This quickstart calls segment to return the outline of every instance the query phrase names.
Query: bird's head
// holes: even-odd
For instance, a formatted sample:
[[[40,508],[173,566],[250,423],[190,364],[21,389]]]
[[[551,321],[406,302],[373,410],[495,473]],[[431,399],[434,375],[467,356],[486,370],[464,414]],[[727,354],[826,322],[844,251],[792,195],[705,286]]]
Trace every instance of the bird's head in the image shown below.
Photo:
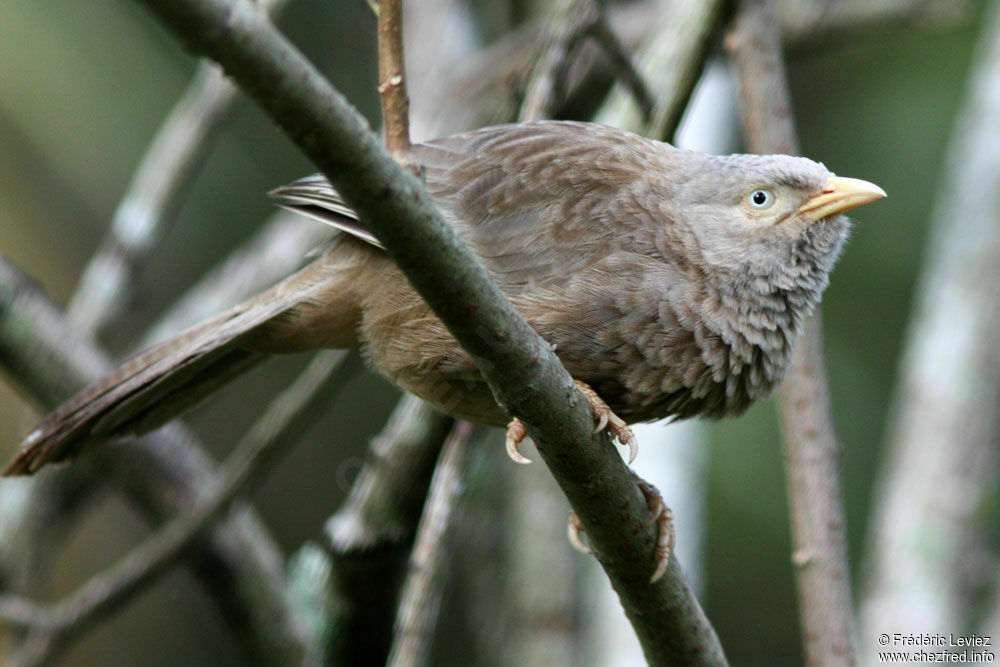
[[[680,240],[708,277],[737,285],[755,282],[766,289],[801,290],[818,293],[825,287],[828,275],[846,238],[849,225],[842,213],[887,195],[882,189],[867,181],[836,176],[821,164],[802,157],[745,155],[713,156],[685,152],[683,175],[676,181],[673,196],[674,215],[681,223]]]

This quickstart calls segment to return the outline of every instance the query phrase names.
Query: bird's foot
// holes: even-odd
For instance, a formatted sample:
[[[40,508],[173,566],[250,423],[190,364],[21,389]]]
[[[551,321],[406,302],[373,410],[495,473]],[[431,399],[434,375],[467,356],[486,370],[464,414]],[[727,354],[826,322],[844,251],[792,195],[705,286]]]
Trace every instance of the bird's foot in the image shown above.
[[[668,567],[670,555],[675,545],[675,534],[671,512],[664,502],[662,496],[655,487],[638,476],[635,472],[630,471],[646,501],[648,508],[652,515],[650,523],[654,522],[658,523],[658,534],[654,554],[655,569],[650,578],[650,583],[654,583],[662,577]],[[571,512],[567,527],[567,536],[570,543],[577,551],[586,554],[594,553],[583,540],[581,535],[584,531],[584,526],[575,512]]]
[[[627,446],[629,450],[628,464],[631,464],[637,456],[638,446],[634,435],[626,422],[616,415],[613,411],[587,383],[575,379],[575,384],[587,399],[596,423],[594,433],[607,428],[622,446]],[[526,438],[527,432],[522,422],[516,416],[508,423],[505,441],[506,450],[509,457],[518,464],[528,464],[532,461],[521,454],[518,449],[519,444]]]
[[[662,577],[668,567],[670,555],[675,545],[675,533],[671,511],[664,501],[662,496],[655,486],[638,476],[634,471],[630,471],[645,499],[651,514],[650,523],[656,522],[658,526],[657,542],[654,551],[654,559],[656,566],[649,582],[654,583]]]
[[[595,390],[583,381],[575,380],[576,386],[587,399],[590,405],[592,413],[597,423],[594,433],[607,428],[622,446],[627,446],[629,450],[628,464],[632,464],[636,457],[638,452],[638,445],[635,437],[625,421],[616,415],[603,399],[597,394]]]

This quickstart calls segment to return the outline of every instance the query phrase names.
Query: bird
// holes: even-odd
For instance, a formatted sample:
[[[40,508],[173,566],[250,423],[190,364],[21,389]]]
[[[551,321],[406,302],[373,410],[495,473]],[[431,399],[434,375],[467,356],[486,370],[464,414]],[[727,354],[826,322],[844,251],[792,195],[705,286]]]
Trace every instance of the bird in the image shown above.
[[[880,187],[863,180],[836,176],[822,164],[800,156],[739,154],[719,156],[681,149],[608,126],[575,121],[539,121],[493,126],[413,145],[408,159],[416,166],[434,203],[530,325],[547,341],[592,405],[596,421],[624,442],[631,438],[626,424],[662,419],[717,418],[740,414],[780,383],[803,323],[818,303],[850,231],[846,211],[887,195]],[[154,430],[270,355],[324,348],[360,348],[371,367],[399,386],[453,416],[486,426],[508,426],[508,447],[515,459],[519,424],[498,404],[475,364],[389,258],[379,240],[323,176],[315,174],[271,192],[277,203],[337,229],[327,248],[307,266],[266,291],[132,358],[52,411],[26,437],[4,475],[30,474],[48,463],[66,460],[104,441]]]

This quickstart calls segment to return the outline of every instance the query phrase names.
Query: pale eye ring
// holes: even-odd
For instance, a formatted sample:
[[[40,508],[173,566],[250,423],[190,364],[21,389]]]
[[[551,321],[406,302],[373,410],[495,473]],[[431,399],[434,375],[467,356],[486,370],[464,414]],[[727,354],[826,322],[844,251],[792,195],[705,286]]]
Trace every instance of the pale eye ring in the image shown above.
[[[747,196],[746,200],[751,208],[761,210],[768,208],[774,203],[775,196],[770,190],[762,188],[752,190]]]

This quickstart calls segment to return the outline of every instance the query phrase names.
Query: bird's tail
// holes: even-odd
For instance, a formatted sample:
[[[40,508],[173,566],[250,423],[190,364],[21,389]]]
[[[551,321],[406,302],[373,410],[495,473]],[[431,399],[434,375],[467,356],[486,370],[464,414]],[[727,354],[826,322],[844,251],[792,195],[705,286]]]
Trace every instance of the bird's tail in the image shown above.
[[[137,435],[153,430],[194,405],[271,354],[323,347],[356,347],[356,332],[360,309],[356,275],[350,269],[359,267],[359,249],[343,248],[356,244],[344,237],[313,264],[261,294],[134,357],[106,377],[91,384],[46,416],[24,440],[19,454],[5,469],[3,475],[30,474],[46,463],[67,459],[98,442],[126,435]]]

